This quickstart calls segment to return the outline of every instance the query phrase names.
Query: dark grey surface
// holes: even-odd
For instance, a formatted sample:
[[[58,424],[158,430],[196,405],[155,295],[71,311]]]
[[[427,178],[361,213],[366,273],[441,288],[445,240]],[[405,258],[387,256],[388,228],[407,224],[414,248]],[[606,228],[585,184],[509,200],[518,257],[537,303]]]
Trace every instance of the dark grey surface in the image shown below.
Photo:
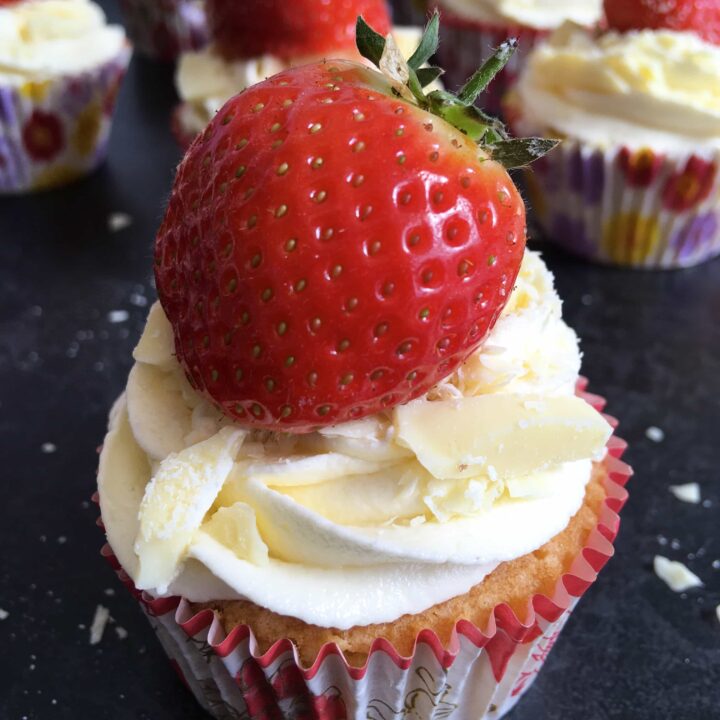
[[[174,99],[169,68],[135,61],[123,90],[109,163],[96,175],[65,189],[33,197],[0,200],[0,460],[5,478],[0,513],[0,607],[10,613],[0,624],[0,712],[1,720],[105,718],[163,720],[205,717],[176,677],[140,611],[98,553],[103,537],[95,526],[96,508],[87,502],[94,489],[97,445],[102,441],[108,407],[122,389],[148,304],[155,297],[151,282],[151,245],[179,154],[168,131],[168,115]],[[631,443],[628,459],[636,468],[617,546],[617,554],[573,615],[538,680],[511,720],[613,718],[694,720],[720,717],[720,624],[714,614],[720,597],[718,518],[720,505],[720,261],[683,272],[648,274],[600,268],[548,251],[569,320],[583,338],[584,368],[594,390],[609,398],[609,411],[621,419],[621,435]],[[706,582],[706,588],[675,595],[651,573],[652,557],[658,552],[687,563]],[[114,619],[99,646],[89,646],[89,627],[97,604],[108,606]],[[699,481],[705,505],[682,504],[668,492],[668,484]],[[130,214],[134,226],[115,234],[107,231],[107,216],[116,210]],[[666,440],[657,444],[644,437],[649,425],[663,428]],[[109,312],[127,310],[128,321],[110,323]],[[56,445],[54,453],[42,452],[44,442]],[[124,640],[115,632],[118,625],[129,633]]]

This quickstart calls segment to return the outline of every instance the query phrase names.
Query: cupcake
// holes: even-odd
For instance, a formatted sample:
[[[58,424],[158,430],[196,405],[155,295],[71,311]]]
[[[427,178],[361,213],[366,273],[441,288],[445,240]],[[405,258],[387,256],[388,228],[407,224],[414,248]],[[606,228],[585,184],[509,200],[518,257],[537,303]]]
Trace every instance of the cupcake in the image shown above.
[[[359,14],[385,34],[391,29],[389,10],[385,0],[348,0],[330,5],[321,0],[288,3],[283,0],[245,0],[242,4],[232,0],[209,0],[208,11],[213,42],[206,50],[185,53],[180,59],[176,77],[176,86],[181,102],[173,117],[173,129],[180,144],[185,148],[207,124],[228,99],[246,88],[286,68],[329,57],[361,60],[355,45],[355,22]],[[419,28],[397,27],[392,32],[405,57],[409,57],[417,46],[421,33]]]
[[[425,94],[421,87],[434,73],[417,72],[436,47],[435,20],[420,53],[407,65],[392,42],[360,25],[359,47],[385,74],[347,60],[330,60],[284,71],[231,99],[195,141],[181,164],[156,245],[155,270],[160,302],[152,306],[125,391],[112,410],[98,470],[99,501],[108,543],[105,554],[145,609],[167,652],[200,702],[215,717],[443,717],[460,708],[462,717],[502,717],[530,686],[574,605],[610,556],[629,471],[617,458],[624,447],[583,389],[577,337],[564,322],[551,275],[538,255],[525,250],[525,210],[504,164],[530,160],[551,144],[498,137],[499,128],[471,124],[473,95]],[[437,112],[463,125],[463,133]]]
[[[137,51],[151,58],[166,61],[173,61],[183,52],[199,49],[206,45],[208,37],[204,0],[120,0],[120,6],[128,32]]]
[[[515,82],[525,63],[527,55],[534,45],[567,20],[589,27],[595,26],[602,18],[602,0],[436,0],[435,5],[442,13],[443,35],[438,54],[440,62],[447,71],[446,84],[451,87],[458,87],[469,78],[481,60],[510,36],[517,38],[519,42],[518,50],[487,94],[483,97],[483,108],[494,114],[500,114],[502,98]]]
[[[694,265],[720,253],[720,84],[720,46],[689,30],[658,29],[612,30],[598,35],[568,23],[535,50],[508,105],[517,129],[565,139],[557,153],[543,159],[527,179],[534,212],[548,238],[593,261],[643,268],[672,268]],[[720,27],[720,8],[716,9],[715,28]],[[608,18],[615,19],[609,4]],[[622,4],[625,12],[632,3]]]
[[[0,193],[20,193],[63,185],[94,170],[105,159],[115,102],[131,53],[122,28],[108,24],[100,7],[88,0],[20,0],[0,4],[0,171]]]

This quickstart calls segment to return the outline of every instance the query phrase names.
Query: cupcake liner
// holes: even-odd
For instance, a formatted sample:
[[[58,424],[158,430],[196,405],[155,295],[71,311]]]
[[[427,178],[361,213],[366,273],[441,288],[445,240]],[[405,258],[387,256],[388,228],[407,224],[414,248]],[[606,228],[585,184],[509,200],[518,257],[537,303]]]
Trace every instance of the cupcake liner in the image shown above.
[[[548,31],[540,31],[529,27],[514,25],[501,26],[465,19],[437,6],[441,14],[441,41],[437,52],[438,64],[446,70],[442,78],[445,85],[452,90],[459,87],[470,78],[492,51],[508,38],[513,37],[518,40],[518,48],[505,67],[495,78],[488,88],[479,98],[479,104],[488,112],[499,117],[502,113],[502,98],[514,86],[530,52],[537,43],[548,35]]]
[[[565,140],[561,145],[525,171],[524,176],[531,207],[538,222],[548,239],[574,253],[600,263],[650,269],[667,269],[693,266],[720,254],[720,150],[704,154],[664,154],[648,148],[633,150],[621,145],[600,149],[575,140]]]
[[[485,630],[463,619],[456,624],[448,649],[430,629],[419,632],[411,656],[403,657],[387,640],[380,638],[373,643],[364,667],[351,667],[336,644],[324,644],[312,666],[304,668],[290,639],[281,639],[261,654],[251,628],[241,625],[226,633],[219,618],[210,610],[194,613],[189,602],[179,597],[156,599],[137,590],[106,543],[102,552],[143,609],[179,675],[205,709],[214,717],[222,720],[298,718],[388,720],[405,717],[446,718],[460,708],[460,717],[497,720],[507,713],[531,686],[575,605],[613,553],[613,541],[619,529],[619,512],[628,497],[624,487],[633,470],[619,459],[628,445],[614,435],[608,442],[606,496],[597,525],[568,572],[559,579],[552,596],[537,595],[532,598],[527,620],[524,624],[506,604],[496,606]],[[600,411],[605,405],[603,398],[584,392],[588,381],[580,379],[577,393]],[[618,421],[606,415],[613,428]]]
[[[0,84],[0,194],[9,194],[40,190],[66,184],[92,171],[105,159],[116,98],[131,56],[131,47],[125,46],[117,56],[94,69],[81,74],[60,76],[40,81],[29,81],[19,86]]]
[[[178,57],[182,52],[200,49],[208,43],[209,37],[203,0],[121,0],[121,8],[128,33],[138,52],[153,58],[165,61],[171,61]]]

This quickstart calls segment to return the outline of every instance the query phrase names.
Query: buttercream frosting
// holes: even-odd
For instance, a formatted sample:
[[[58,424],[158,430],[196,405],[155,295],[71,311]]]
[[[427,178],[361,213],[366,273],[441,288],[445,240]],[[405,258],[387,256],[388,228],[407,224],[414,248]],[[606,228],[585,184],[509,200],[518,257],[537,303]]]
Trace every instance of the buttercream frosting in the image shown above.
[[[532,52],[517,88],[517,100],[524,125],[544,128],[603,147],[621,142],[631,147],[651,146],[660,150],[720,149],[720,47],[708,43],[691,33],[649,30],[620,34],[613,32],[597,35],[568,22]]]
[[[602,0],[439,0],[440,7],[448,10],[465,19],[500,26],[511,24],[542,30],[554,29],[568,19],[589,27],[595,25],[602,17]]]
[[[173,353],[172,331],[159,303],[152,307],[125,393],[114,407],[101,458],[98,481],[103,519],[113,551],[138,587],[157,595],[180,594],[193,601],[245,598],[269,609],[316,624],[340,628],[390,621],[466,592],[502,562],[530,553],[563,529],[582,502],[594,459],[600,456],[611,431],[604,419],[573,392],[581,363],[577,338],[564,322],[550,273],[536,254],[527,251],[513,295],[487,340],[460,369],[422,398],[379,415],[297,436],[249,430],[235,424],[190,387]]]
[[[122,49],[126,41],[122,26],[108,25],[105,15],[100,7],[89,0],[27,0],[0,8],[0,81],[12,84],[21,84],[31,80],[41,80],[58,76],[80,73],[101,65],[116,56]]]

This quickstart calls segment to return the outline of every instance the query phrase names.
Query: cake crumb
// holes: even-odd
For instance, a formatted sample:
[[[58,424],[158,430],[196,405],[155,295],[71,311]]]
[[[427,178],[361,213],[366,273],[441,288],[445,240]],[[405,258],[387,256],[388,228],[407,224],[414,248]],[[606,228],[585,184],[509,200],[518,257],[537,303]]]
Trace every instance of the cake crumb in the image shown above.
[[[57,447],[54,443],[50,442],[46,442],[41,445],[41,449],[42,453],[47,454],[51,454],[57,451]]]
[[[691,482],[686,484],[669,486],[669,490],[677,499],[687,503],[696,504],[701,503],[701,495],[699,483]]]
[[[9,617],[9,612],[5,610],[0,608],[0,621],[5,620]]]
[[[97,605],[90,629],[90,645],[97,645],[101,641],[107,624],[109,620],[109,609],[101,605]]]
[[[655,426],[651,426],[646,429],[645,434],[648,439],[654,442],[659,443],[663,441],[665,437],[664,431],[660,428]]]
[[[691,588],[703,586],[703,582],[683,564],[679,562],[670,560],[662,556],[655,555],[653,565],[655,574],[662,580],[675,592],[682,592]]]
[[[113,212],[108,217],[107,221],[109,232],[118,232],[131,226],[132,224],[132,217],[126,213],[120,212]]]
[[[127,321],[129,317],[128,311],[124,310],[114,310],[107,313],[107,318],[110,323],[121,323]]]

